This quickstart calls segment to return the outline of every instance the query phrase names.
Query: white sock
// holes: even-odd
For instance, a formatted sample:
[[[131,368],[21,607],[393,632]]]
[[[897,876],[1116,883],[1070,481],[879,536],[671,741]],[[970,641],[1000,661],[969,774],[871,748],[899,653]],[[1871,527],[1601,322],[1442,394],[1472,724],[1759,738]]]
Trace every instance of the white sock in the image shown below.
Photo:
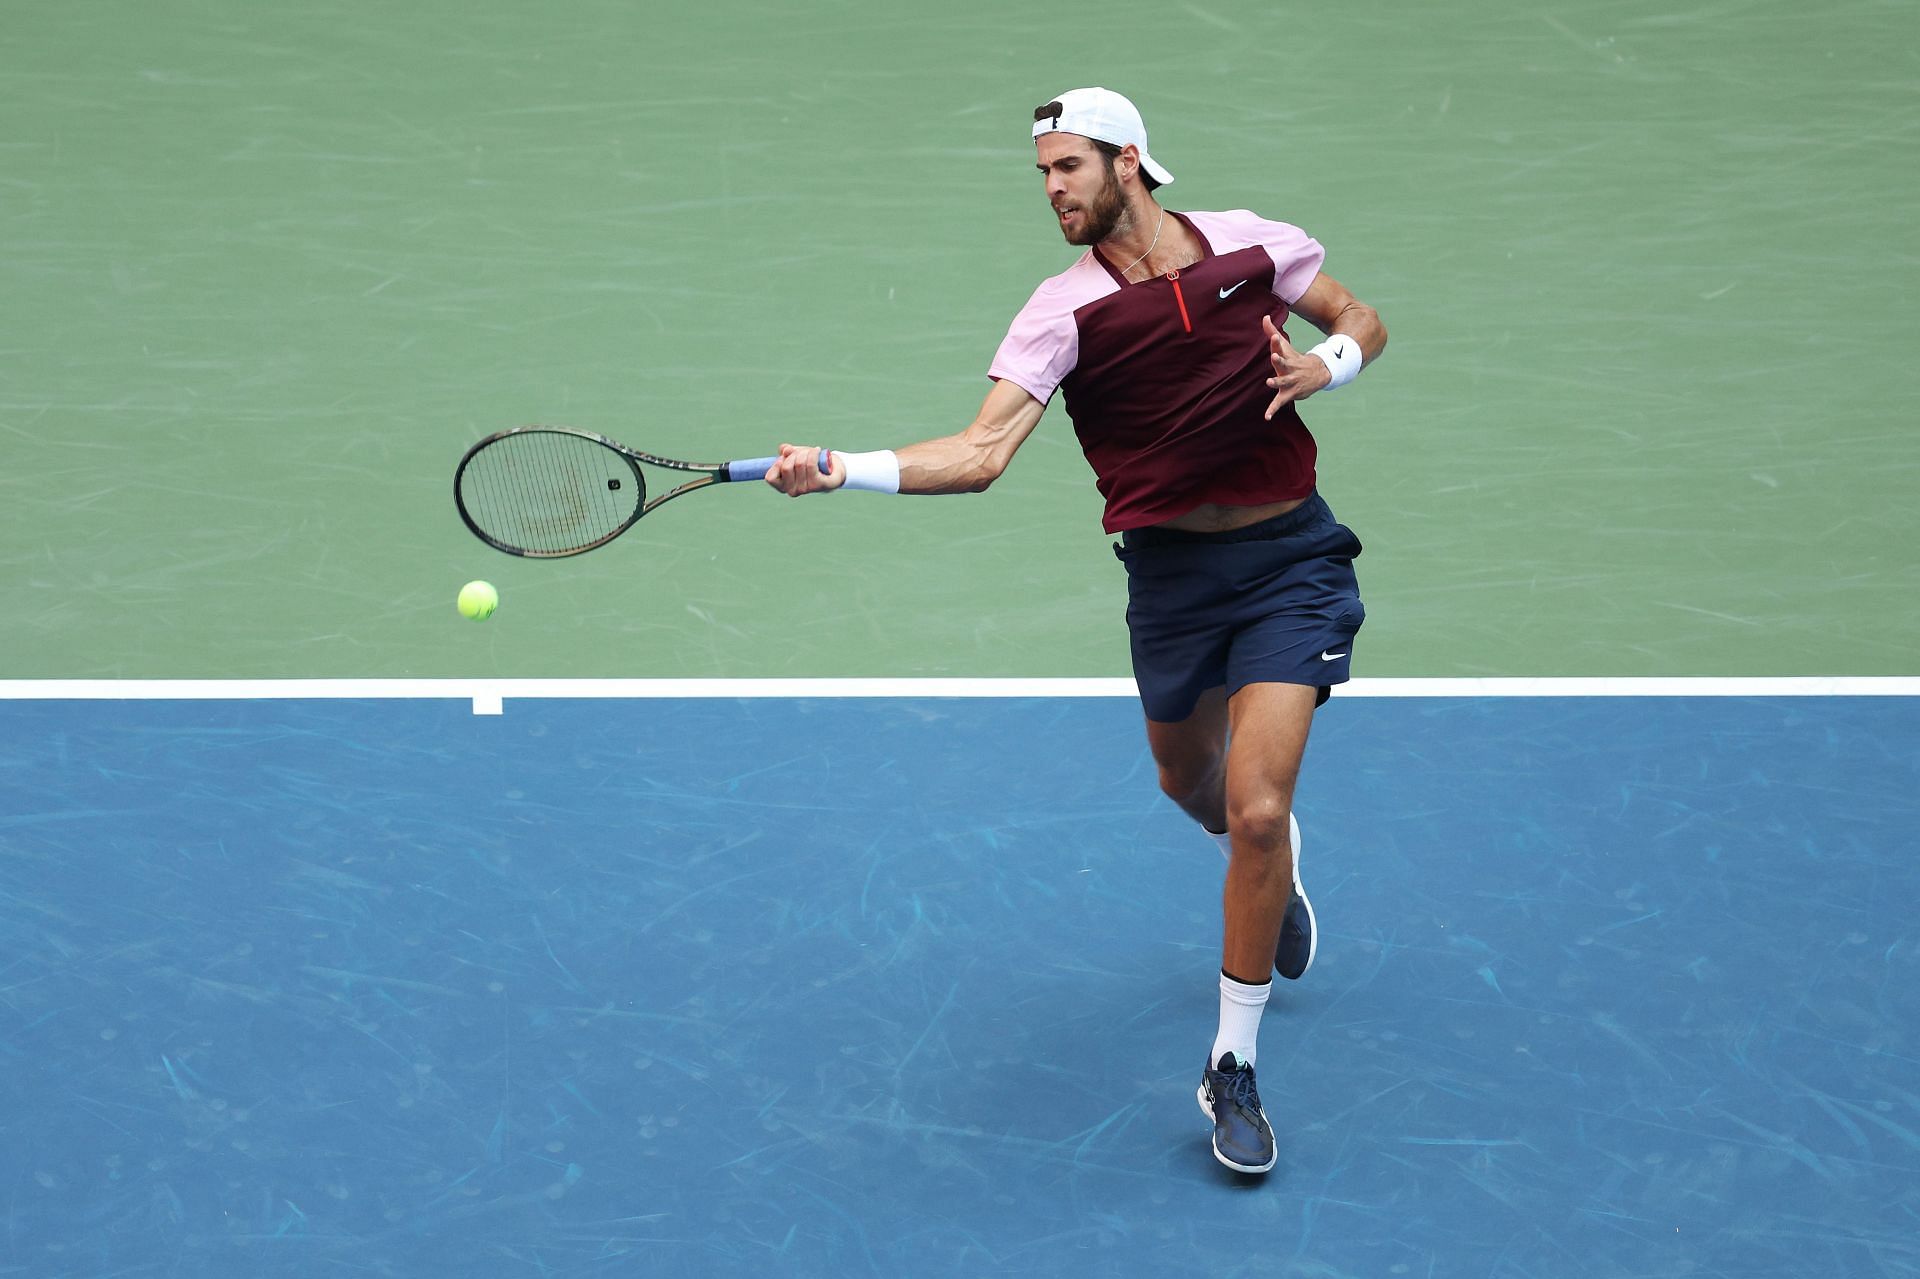
[[[1220,978],[1220,1008],[1218,1030],[1209,1061],[1216,1068],[1223,1053],[1232,1052],[1239,1061],[1250,1066],[1255,1064],[1259,1024],[1271,989],[1271,981],[1257,985],[1244,984],[1229,977],[1223,972]]]

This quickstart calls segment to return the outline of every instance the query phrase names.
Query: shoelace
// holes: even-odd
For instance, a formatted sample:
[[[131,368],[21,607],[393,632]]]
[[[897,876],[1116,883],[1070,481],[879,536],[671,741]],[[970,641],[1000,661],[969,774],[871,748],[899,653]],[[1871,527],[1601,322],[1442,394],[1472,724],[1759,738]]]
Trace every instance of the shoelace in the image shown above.
[[[1259,1108],[1254,1072],[1249,1068],[1242,1068],[1227,1076],[1227,1091],[1230,1100],[1237,1105],[1255,1109]]]

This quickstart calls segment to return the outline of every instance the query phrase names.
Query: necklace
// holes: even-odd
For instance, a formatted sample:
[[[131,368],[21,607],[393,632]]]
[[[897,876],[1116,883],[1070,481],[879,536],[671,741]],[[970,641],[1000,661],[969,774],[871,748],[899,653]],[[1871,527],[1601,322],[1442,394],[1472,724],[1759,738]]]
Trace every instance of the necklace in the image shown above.
[[[1157,245],[1159,236],[1163,228],[1166,211],[1162,208],[1153,238],[1149,245],[1148,249],[1126,267],[1119,272],[1123,280],[1131,270],[1145,261]]]

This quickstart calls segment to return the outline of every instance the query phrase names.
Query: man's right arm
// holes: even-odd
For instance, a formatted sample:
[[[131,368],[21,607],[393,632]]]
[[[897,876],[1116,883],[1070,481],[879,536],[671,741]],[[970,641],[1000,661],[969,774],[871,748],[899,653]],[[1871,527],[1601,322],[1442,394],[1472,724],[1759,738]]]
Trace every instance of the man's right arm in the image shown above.
[[[993,385],[973,422],[961,432],[905,446],[895,451],[899,467],[899,492],[917,494],[982,492],[1003,473],[1016,451],[1037,426],[1047,406],[1017,384],[1004,378]],[[846,483],[847,469],[837,451],[830,460],[831,472],[823,476],[818,469],[819,448],[781,444],[779,461],[766,477],[769,485],[790,496],[835,489]]]

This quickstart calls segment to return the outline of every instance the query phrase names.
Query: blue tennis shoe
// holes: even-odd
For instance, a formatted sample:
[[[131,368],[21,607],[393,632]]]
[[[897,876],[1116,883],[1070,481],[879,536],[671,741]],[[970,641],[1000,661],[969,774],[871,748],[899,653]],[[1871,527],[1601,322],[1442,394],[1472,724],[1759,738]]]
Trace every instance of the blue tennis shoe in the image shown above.
[[[1317,930],[1313,909],[1302,885],[1300,869],[1301,859],[1301,837],[1297,821],[1289,814],[1289,835],[1292,848],[1293,878],[1293,894],[1284,913],[1273,966],[1279,975],[1289,980],[1298,980],[1312,964],[1317,948]]]
[[[1230,1169],[1247,1174],[1265,1173],[1273,1168],[1278,1158],[1274,1138],[1259,1099],[1253,1066],[1240,1062],[1232,1052],[1222,1053],[1217,1066],[1205,1070],[1197,1095],[1201,1108],[1213,1122],[1212,1150],[1217,1160]]]

